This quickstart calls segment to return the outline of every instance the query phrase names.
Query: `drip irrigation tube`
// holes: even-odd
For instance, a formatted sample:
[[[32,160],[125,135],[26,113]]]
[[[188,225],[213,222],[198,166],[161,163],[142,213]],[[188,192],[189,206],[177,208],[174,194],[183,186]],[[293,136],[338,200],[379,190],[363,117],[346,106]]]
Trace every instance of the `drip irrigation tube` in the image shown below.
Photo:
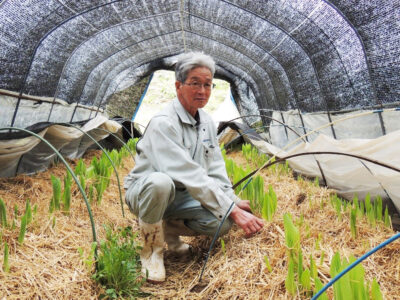
[[[280,158],[274,161],[270,162],[260,168],[266,168],[280,162],[294,157],[308,155],[319,155],[326,154],[341,155],[353,157],[358,159],[363,160],[391,169],[400,173],[400,169],[390,165],[365,157],[348,153],[334,152],[330,151],[325,152],[319,151],[321,152],[309,152],[299,153]],[[233,202],[224,216],[214,236],[209,248],[202,270],[199,279],[198,283],[200,283],[208,260],[210,254],[214,246],[216,240],[219,234],[220,230],[232,207]],[[400,232],[388,242],[384,245],[372,252],[371,250],[367,256],[361,258],[351,265],[352,268],[358,263],[387,244],[400,237]],[[244,177],[232,186],[233,190],[247,179],[252,176],[259,171],[259,168]],[[242,191],[247,187],[251,180],[248,180],[241,190]],[[345,274],[344,272],[340,277],[338,277],[335,281]],[[332,282],[327,288],[335,282]],[[350,265],[349,268],[346,272],[350,270]]]
[[[280,152],[283,151],[299,141],[300,139],[304,139],[306,137],[327,127],[340,122],[351,119],[376,113],[395,111],[400,111],[400,107],[395,107],[397,108],[385,109],[380,109],[372,111],[364,112],[358,114],[347,116],[325,124],[309,132],[294,140],[290,143],[285,146],[281,151],[271,157],[264,165],[258,168],[258,169],[251,173],[252,175],[246,178],[250,177],[249,181],[250,181],[252,176],[256,175],[256,174],[273,160],[275,159]]]
[[[261,170],[277,163],[294,157],[308,155],[313,155],[328,154],[341,155],[353,157],[363,160],[400,172],[400,169],[390,165],[365,157],[358,155],[347,153],[328,151],[320,151],[318,152],[309,152],[299,153],[279,158],[274,161],[271,161],[277,157],[276,154],[272,157],[262,166],[244,177],[232,186],[232,189],[234,189],[243,182],[248,179],[249,179],[240,191],[240,193],[248,186],[253,176]],[[325,290],[346,273],[362,261],[375,252],[400,237],[400,232],[394,236],[370,251],[368,253],[361,257],[347,268],[340,273],[333,279],[310,300],[316,300]],[[331,125],[345,120],[370,114],[382,112],[384,110],[374,110],[376,111],[365,112],[340,119],[328,123],[301,136],[285,147],[283,150],[290,146],[301,139],[303,139],[309,135]],[[215,234],[211,243],[199,278],[198,285],[200,284],[209,256],[212,250],[221,228],[233,205],[232,203],[220,224]],[[385,111],[399,111],[400,108],[386,109]],[[233,120],[245,117],[245,116],[233,119]],[[283,124],[284,126],[288,125]]]
[[[84,131],[80,128],[74,125],[66,123],[60,123],[60,124],[65,126],[72,127],[80,131],[87,136],[93,141],[97,144],[97,145],[102,151],[106,156],[110,162],[114,170],[117,180],[119,192],[121,208],[122,212],[122,216],[125,217],[124,209],[123,206],[121,186],[118,173],[115,165],[111,158],[104,147],[102,147],[98,141],[97,141],[90,135],[86,132]]]
[[[228,123],[238,119],[242,119],[243,118],[255,116],[258,117],[264,117],[276,122],[280,124],[286,128],[287,128],[291,131],[300,138],[297,139],[303,139],[303,141],[306,142],[303,138],[304,136],[304,135],[302,136],[293,129],[292,128],[292,127],[288,125],[283,122],[273,118],[266,115],[259,114],[257,115],[253,114],[255,115],[250,114],[252,115],[248,115],[237,117],[233,119],[224,122],[227,123]]]
[[[312,155],[323,155],[325,154],[340,155],[352,157],[362,160],[364,160],[383,167],[393,170],[400,173],[400,169],[382,162],[366,157],[359,155],[348,153],[329,151],[318,151],[316,152],[306,152],[298,153],[279,158],[274,161],[269,160],[269,161],[258,169],[255,170],[248,174],[232,186],[232,189],[236,189],[235,188],[246,180],[252,177],[258,172],[262,169],[267,168],[279,162],[281,162],[291,158],[299,156]],[[248,183],[247,181],[246,186]]]
[[[85,193],[78,179],[73,171],[69,165],[63,157],[56,148],[45,139],[39,135],[31,131],[24,129],[16,127],[2,127],[0,130],[16,130],[25,132],[38,138],[50,147],[56,154],[61,160],[68,170],[74,179],[84,199],[90,219],[92,232],[93,240],[96,244],[96,246],[94,254],[95,260],[97,261],[97,240],[96,236],[95,223],[93,217],[91,208],[89,202]],[[96,270],[97,268],[97,263],[96,264]]]
[[[331,286],[344,275],[361,262],[371,255],[375,253],[375,252],[391,243],[397,239],[400,238],[400,233],[398,233],[393,236],[382,243],[365,254],[351,264],[345,269],[338,274],[330,281],[319,291],[311,298],[311,300],[315,300]]]
[[[204,272],[205,270],[206,265],[208,261],[209,256],[219,235],[219,233],[223,224],[225,221],[233,206],[234,202],[232,202],[232,203],[227,211],[224,216],[220,223],[219,227],[217,229],[216,233],[215,233],[213,238],[206,256],[204,264],[198,282],[200,283]]]

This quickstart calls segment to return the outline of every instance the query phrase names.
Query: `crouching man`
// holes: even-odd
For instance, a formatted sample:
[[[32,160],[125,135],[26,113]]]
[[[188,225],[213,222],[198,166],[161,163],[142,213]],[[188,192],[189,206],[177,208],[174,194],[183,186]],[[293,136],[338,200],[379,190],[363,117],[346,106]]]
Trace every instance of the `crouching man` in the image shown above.
[[[185,255],[189,250],[189,246],[180,240],[180,235],[204,235],[213,236],[225,214],[229,216],[221,227],[220,235],[226,234],[234,223],[241,227],[248,236],[262,229],[263,221],[251,214],[249,202],[239,199],[234,193],[227,175],[223,158],[217,140],[215,126],[210,116],[201,109],[207,104],[213,87],[213,78],[215,71],[215,62],[210,56],[194,52],[181,55],[175,67],[177,98],[151,120],[143,136],[137,144],[136,166],[125,179],[126,201],[130,209],[139,219],[140,230],[144,245],[141,252],[142,274],[148,273],[148,280],[155,282],[165,281],[165,271],[163,259],[164,242],[166,242],[169,250]],[[232,202],[235,202],[229,212]]]

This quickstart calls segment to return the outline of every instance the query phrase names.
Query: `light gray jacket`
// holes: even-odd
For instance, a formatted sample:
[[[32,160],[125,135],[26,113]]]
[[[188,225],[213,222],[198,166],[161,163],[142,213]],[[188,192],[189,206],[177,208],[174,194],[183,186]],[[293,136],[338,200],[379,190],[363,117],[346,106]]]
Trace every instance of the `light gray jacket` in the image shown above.
[[[186,188],[192,197],[198,201],[219,219],[223,218],[233,201],[237,204],[240,199],[235,195],[227,175],[224,161],[218,143],[216,135],[216,129],[212,118],[199,108],[200,124],[196,125],[196,121],[184,108],[177,98],[176,99],[169,104],[151,120],[137,146],[136,164],[133,170],[125,178],[124,186],[126,190],[139,177],[155,172],[161,172],[166,174],[174,181],[176,188]]]

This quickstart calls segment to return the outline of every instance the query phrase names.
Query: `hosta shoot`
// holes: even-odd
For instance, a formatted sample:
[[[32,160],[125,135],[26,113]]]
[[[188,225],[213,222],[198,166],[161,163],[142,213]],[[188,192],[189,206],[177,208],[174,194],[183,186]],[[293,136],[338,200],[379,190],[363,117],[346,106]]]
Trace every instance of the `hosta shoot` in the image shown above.
[[[314,295],[323,288],[323,285],[319,278],[315,278],[315,284]],[[321,294],[318,299],[321,300],[328,300],[328,298],[325,292]]]
[[[369,293],[369,285],[365,280],[365,271],[361,263],[354,267],[348,272],[344,275],[333,285],[334,293],[334,300],[361,300],[378,299],[382,299],[380,288],[375,279],[372,284],[373,288],[372,287],[370,295]],[[350,257],[349,261],[345,258],[341,259],[340,254],[337,252],[333,257],[331,263],[330,274],[332,278],[337,275],[351,264],[355,262],[356,260],[354,256]]]
[[[388,206],[385,207],[384,222],[385,226],[391,228],[391,219],[388,212]]]
[[[27,216],[25,215],[27,214],[23,215],[21,219],[21,223],[20,232],[18,238],[18,243],[22,245],[23,244],[26,232],[27,220]]]
[[[267,221],[271,221],[276,210],[277,204],[277,196],[270,184],[267,194],[264,190],[264,179],[258,175],[254,177],[249,181],[245,182],[236,187],[235,192],[237,194],[241,193],[241,198],[249,200],[252,211],[261,213],[262,217]],[[235,164],[233,160],[226,158],[225,152],[223,150],[222,152],[225,159],[225,163],[228,176],[232,182],[237,182],[251,171],[248,167],[246,170]]]
[[[268,272],[272,272],[272,268],[271,266],[267,255],[265,255],[264,258],[265,265],[268,271]]]
[[[295,295],[297,290],[295,280],[295,268],[294,263],[292,259],[289,259],[288,269],[288,273],[285,281],[285,285],[286,289],[291,295]]]
[[[9,247],[7,242],[5,242],[4,245],[4,249],[3,266],[3,271],[5,272],[9,272],[10,267],[9,264]]]
[[[29,225],[31,223],[32,219],[32,211],[30,203],[30,201],[28,198],[26,201],[25,212],[27,225]]]
[[[132,153],[136,153],[136,146],[139,139],[137,138],[132,138],[134,139],[129,139],[127,143],[126,143],[128,147],[131,151]]]
[[[7,227],[7,214],[6,207],[4,202],[0,197],[0,222],[3,228]]]
[[[357,236],[356,220],[357,216],[357,209],[355,208],[353,208],[351,209],[350,224],[352,236],[355,239]]]
[[[60,209],[61,195],[61,180],[53,175],[51,175],[51,178],[53,190],[53,196],[50,205],[50,212],[52,212],[54,210],[58,210]]]
[[[297,253],[300,248],[300,233],[298,228],[293,224],[291,215],[285,212],[284,217],[284,221],[285,237],[286,245],[289,250],[293,250]]]
[[[224,239],[221,238],[220,241],[221,245],[221,249],[225,257],[226,255],[226,248]]]
[[[71,201],[71,190],[72,180],[72,176],[68,171],[66,175],[64,178],[64,191],[62,197],[63,206],[63,210],[65,213],[69,213]]]

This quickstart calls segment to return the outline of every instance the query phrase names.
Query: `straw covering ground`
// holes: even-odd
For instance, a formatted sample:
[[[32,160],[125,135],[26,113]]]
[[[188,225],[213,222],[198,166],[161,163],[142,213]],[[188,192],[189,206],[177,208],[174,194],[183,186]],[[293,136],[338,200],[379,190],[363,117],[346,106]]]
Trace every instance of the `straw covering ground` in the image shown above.
[[[345,215],[339,220],[329,200],[330,196],[334,191],[319,187],[308,181],[294,179],[292,175],[280,175],[270,171],[262,171],[266,187],[271,183],[278,197],[278,208],[272,222],[268,222],[260,233],[250,238],[245,238],[243,231],[234,226],[230,233],[223,237],[224,247],[219,240],[208,262],[203,281],[204,285],[202,289],[191,290],[197,283],[204,257],[211,240],[205,237],[185,238],[194,248],[197,254],[191,260],[177,257],[167,251],[165,257],[167,282],[157,285],[145,284],[142,289],[153,294],[156,299],[304,299],[309,298],[299,293],[294,298],[285,290],[285,281],[287,274],[287,260],[283,221],[283,214],[289,212],[296,221],[303,215],[304,221],[300,227],[302,249],[306,266],[310,255],[316,260],[320,277],[324,283],[328,281],[330,262],[335,252],[339,251],[342,257],[360,256],[395,233],[380,223],[372,228],[365,218],[358,219],[358,239],[352,239],[349,217]],[[6,204],[8,219],[12,220],[14,205],[18,206],[16,229],[2,229],[1,252],[6,240],[10,250],[9,258],[10,272],[0,271],[0,297],[8,299],[97,299],[103,291],[91,278],[94,266],[89,266],[82,261],[89,256],[92,239],[91,229],[88,214],[84,203],[75,186],[69,216],[59,212],[49,213],[49,205],[52,194],[50,175],[64,176],[65,168],[59,164],[45,172],[30,176],[21,175],[14,178],[0,180],[0,196]],[[400,242],[395,241],[363,262],[367,280],[377,279],[385,299],[400,299]],[[134,230],[138,229],[136,218],[125,208],[126,218],[122,217],[115,175],[105,193],[101,204],[92,206],[99,241],[105,238],[103,224],[119,227],[133,226]],[[33,221],[28,227],[23,246],[17,243],[20,217],[23,213],[27,197],[33,206],[37,205],[37,211],[33,216]],[[133,166],[132,158],[128,157],[119,171],[120,177],[126,175]],[[246,163],[240,153],[228,154],[238,163]],[[94,154],[99,156],[99,152],[93,151],[84,156],[87,164]],[[273,270],[268,270],[264,262],[266,255]],[[328,292],[329,299],[333,294],[331,288]],[[78,248],[83,250],[83,258]],[[1,254],[0,263],[4,260]]]

